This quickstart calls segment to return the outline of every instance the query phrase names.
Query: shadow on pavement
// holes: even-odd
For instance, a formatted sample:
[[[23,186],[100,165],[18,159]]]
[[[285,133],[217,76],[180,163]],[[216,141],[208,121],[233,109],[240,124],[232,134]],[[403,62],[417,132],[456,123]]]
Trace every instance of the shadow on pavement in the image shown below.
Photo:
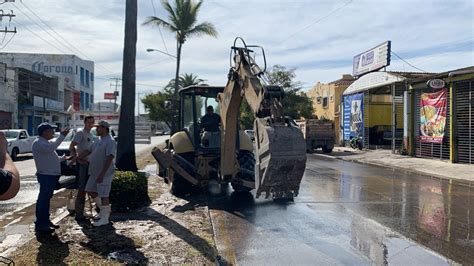
[[[69,256],[70,251],[69,250],[68,242],[62,242],[56,234],[44,233],[36,233],[36,238],[40,245],[38,249],[37,258],[36,260],[38,265],[65,265],[64,259]]]
[[[200,237],[196,235],[187,228],[183,226],[174,220],[158,212],[151,208],[146,208],[144,212],[128,213],[125,215],[115,214],[113,218],[114,221],[134,220],[145,221],[152,221],[157,223],[164,228],[177,237],[181,239],[201,253],[205,257],[210,261],[217,261],[217,253],[214,246],[210,245],[207,241]],[[230,265],[227,263],[222,261],[219,263],[226,263],[223,265]]]
[[[113,259],[126,264],[147,264],[148,260],[142,252],[138,251],[135,242],[130,238],[117,233],[116,230],[112,224],[107,225],[95,228],[90,224],[81,224],[83,233],[88,237],[89,241],[79,243],[84,247],[105,258]]]
[[[24,161],[28,160],[33,159],[33,156],[31,155],[18,155],[15,160],[15,162]]]

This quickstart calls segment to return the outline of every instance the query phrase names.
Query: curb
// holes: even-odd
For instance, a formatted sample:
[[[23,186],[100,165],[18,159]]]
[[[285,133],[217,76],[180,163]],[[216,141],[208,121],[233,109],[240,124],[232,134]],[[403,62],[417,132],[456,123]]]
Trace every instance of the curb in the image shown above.
[[[407,173],[418,174],[416,175],[421,175],[426,178],[441,181],[447,181],[450,183],[455,182],[461,185],[470,187],[474,187],[474,181],[458,178],[454,178],[436,174],[429,173],[409,168],[406,167],[394,166],[381,163],[363,161],[356,159],[345,159],[341,157],[333,156],[325,154],[310,154],[314,156],[319,156],[327,158],[332,158],[332,159],[344,161],[366,165],[376,166],[386,168],[396,169],[400,169]]]

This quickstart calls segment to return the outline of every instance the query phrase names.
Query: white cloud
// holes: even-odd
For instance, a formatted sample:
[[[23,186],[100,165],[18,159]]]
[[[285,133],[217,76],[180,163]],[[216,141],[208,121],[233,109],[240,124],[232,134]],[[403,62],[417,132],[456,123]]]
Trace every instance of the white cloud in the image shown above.
[[[220,33],[217,39],[209,37],[189,38],[183,48],[181,73],[193,73],[215,85],[225,85],[229,62],[230,47],[236,36],[244,37],[247,42],[264,46],[269,65],[279,64],[288,67],[296,67],[297,79],[309,88],[318,81],[327,82],[340,78],[343,73],[351,73],[353,56],[386,40],[392,40],[392,49],[414,65],[428,71],[445,71],[473,64],[474,22],[474,9],[472,0],[389,0],[385,1],[369,0],[336,0],[303,0],[295,1],[273,0],[205,0],[198,20],[212,22]],[[15,20],[68,53],[73,53],[83,58],[84,56],[61,45],[27,18],[20,10],[37,20],[24,6],[28,6],[54,29],[89,58],[96,62],[95,96],[98,101],[103,93],[110,90],[110,80],[99,79],[120,76],[122,67],[124,16],[124,1],[112,0],[95,1],[71,0],[45,1],[24,1],[17,1],[14,6],[9,3],[3,5],[3,9],[13,9],[17,15]],[[173,34],[162,30],[165,46],[158,29],[141,25],[147,16],[154,15],[150,0],[139,0],[137,56],[137,83],[155,86],[137,85],[137,91],[156,91],[174,77],[175,61],[160,53],[146,53],[146,48],[155,48],[174,54],[176,45]],[[23,27],[17,25],[18,33],[4,51],[12,52],[60,53],[57,49],[39,39]],[[393,56],[391,70],[416,71]],[[153,0],[158,17],[167,18],[160,1]]]

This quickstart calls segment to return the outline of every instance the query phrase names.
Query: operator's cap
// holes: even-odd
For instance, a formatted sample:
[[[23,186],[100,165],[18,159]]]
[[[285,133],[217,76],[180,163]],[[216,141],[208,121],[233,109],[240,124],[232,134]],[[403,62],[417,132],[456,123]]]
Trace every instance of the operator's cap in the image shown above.
[[[39,124],[37,128],[39,136],[40,135],[44,132],[44,131],[50,129],[54,129],[58,127],[55,125],[50,124],[46,122],[42,122],[44,123]]]
[[[98,122],[95,126],[102,126],[108,128],[110,128],[110,124],[106,121],[104,120],[102,120]]]

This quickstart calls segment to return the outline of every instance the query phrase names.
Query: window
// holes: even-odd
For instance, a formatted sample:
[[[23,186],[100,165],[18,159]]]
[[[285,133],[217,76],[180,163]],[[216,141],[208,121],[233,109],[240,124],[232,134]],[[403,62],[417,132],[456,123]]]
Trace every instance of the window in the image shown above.
[[[76,64],[76,69],[75,73],[77,76],[78,72],[78,66]]]
[[[80,70],[80,85],[83,86],[84,86],[84,68],[81,67]]]
[[[88,89],[89,87],[90,82],[89,77],[89,71],[87,70],[85,70],[85,85]]]
[[[317,99],[317,104],[321,104],[321,101],[322,97],[318,96]]]
[[[328,108],[328,97],[323,97],[322,102],[323,108]]]
[[[89,108],[90,101],[89,98],[89,93],[85,93],[85,102],[84,100],[85,104],[85,109],[88,110]]]
[[[90,72],[91,77],[91,81],[94,81],[94,73],[92,72]]]

